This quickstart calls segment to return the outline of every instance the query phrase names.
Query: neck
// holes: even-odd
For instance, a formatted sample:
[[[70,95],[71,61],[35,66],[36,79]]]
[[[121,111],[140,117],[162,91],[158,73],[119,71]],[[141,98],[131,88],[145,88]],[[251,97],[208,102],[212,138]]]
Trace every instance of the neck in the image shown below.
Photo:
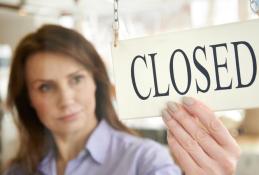
[[[84,147],[89,137],[93,131],[96,127],[98,123],[97,124],[97,120],[95,120],[87,125],[89,126],[87,128],[86,126],[83,130],[79,130],[72,133],[60,134],[55,134],[54,137],[55,141],[57,146],[58,152],[57,160],[61,162],[67,163],[70,160],[76,157],[79,153]]]

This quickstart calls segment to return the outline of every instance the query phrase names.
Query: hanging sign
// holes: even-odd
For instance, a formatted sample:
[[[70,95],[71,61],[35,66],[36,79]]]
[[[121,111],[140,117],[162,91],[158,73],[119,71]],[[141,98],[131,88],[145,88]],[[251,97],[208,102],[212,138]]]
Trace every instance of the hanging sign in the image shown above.
[[[224,110],[259,107],[259,81],[258,76],[259,40],[258,36],[259,20],[249,21],[218,26],[207,28],[163,34],[155,36],[119,41],[118,46],[112,48],[113,60],[116,84],[116,93],[119,115],[122,119],[143,117],[160,116],[162,110],[168,101],[174,101],[179,102],[183,96],[191,96],[202,101],[214,110]]]

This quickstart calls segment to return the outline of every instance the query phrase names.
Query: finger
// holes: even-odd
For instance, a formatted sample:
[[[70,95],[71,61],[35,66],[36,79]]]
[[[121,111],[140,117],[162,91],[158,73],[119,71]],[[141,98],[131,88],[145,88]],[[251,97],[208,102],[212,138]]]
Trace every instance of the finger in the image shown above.
[[[190,116],[190,112],[189,114],[181,105],[176,103],[172,102],[168,103],[168,111],[175,120],[191,135],[193,139],[197,141],[204,151],[212,158],[216,160],[222,160],[222,157],[227,156],[225,150],[221,148],[215,140],[203,129],[198,125],[194,117]]]
[[[210,109],[200,102],[190,97],[184,97],[183,100],[183,104],[186,110],[196,117],[198,117],[201,122],[206,128],[212,136],[219,144],[225,148],[233,150],[233,146],[237,147],[237,144],[226,128],[225,128],[223,124],[214,114]]]
[[[176,161],[183,170],[184,170],[185,174],[191,175],[192,174],[201,174],[201,169],[195,162],[192,158],[182,147],[174,137],[170,131],[167,131],[167,135],[168,145],[170,149],[172,152],[173,156],[176,160]]]
[[[212,163],[212,159],[209,158],[207,154],[203,151],[197,142],[181,127],[176,120],[171,117],[167,110],[164,110],[163,112],[163,116],[167,116],[164,118],[170,119],[166,121],[166,124],[169,130],[180,144],[190,155],[196,163],[197,164],[201,167],[203,168],[207,168],[208,164]]]

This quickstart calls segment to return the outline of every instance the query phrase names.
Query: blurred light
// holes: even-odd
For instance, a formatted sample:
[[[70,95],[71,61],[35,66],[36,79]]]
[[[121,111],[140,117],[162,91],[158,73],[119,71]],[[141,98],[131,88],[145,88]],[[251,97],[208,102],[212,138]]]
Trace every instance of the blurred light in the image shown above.
[[[74,26],[74,18],[70,15],[63,15],[59,17],[58,22],[59,24],[65,27],[69,28],[73,28]]]
[[[12,53],[11,48],[9,45],[5,44],[0,44],[0,83],[0,97],[3,99],[5,99],[7,95],[7,89],[9,74],[9,66],[11,58]]]
[[[9,45],[5,44],[0,44],[0,59],[5,59],[10,58],[12,53],[11,48]]]
[[[207,23],[208,13],[209,15],[208,10],[208,3],[210,2],[206,1],[199,1],[195,0],[197,1],[192,1],[191,4],[191,19],[193,27],[198,27],[203,26]]]

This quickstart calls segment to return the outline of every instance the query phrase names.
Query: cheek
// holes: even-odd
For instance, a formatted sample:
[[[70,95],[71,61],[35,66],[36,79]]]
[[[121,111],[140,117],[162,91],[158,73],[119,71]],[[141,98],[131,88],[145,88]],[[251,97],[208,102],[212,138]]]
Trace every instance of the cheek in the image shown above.
[[[50,115],[53,111],[53,105],[50,100],[47,100],[43,99],[45,98],[32,96],[31,100],[32,104],[32,106],[36,111],[38,116],[42,121],[46,119],[48,115]]]
[[[94,110],[95,110],[96,100],[95,94],[96,92],[96,88],[95,84],[93,84],[89,86],[86,86],[86,88],[84,88],[79,91],[78,92],[77,97],[78,95],[78,99],[80,99],[81,104],[85,105],[88,109],[91,108]]]

